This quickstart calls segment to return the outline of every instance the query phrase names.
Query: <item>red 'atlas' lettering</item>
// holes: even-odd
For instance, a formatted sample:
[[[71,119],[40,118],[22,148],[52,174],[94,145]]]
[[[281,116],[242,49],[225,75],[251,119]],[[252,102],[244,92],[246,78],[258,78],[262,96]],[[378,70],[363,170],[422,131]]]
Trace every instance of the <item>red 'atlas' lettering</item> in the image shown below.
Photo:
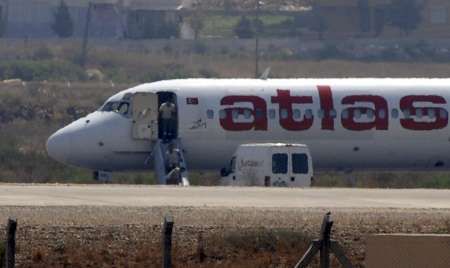
[[[304,115],[302,121],[295,121],[293,117],[293,110],[292,108],[293,104],[304,104],[313,103],[313,98],[310,96],[291,96],[289,90],[277,90],[277,96],[273,96],[271,99],[272,103],[278,103],[279,107],[280,115],[282,110],[287,111],[287,115],[284,119],[281,115],[280,118],[280,124],[284,129],[292,131],[306,130],[312,127],[314,118],[313,117],[307,118]]]
[[[330,86],[317,86],[318,90],[320,99],[320,105],[321,109],[323,112],[322,125],[322,129],[325,130],[334,130],[334,119],[331,115],[331,111],[334,110],[333,99],[332,91],[331,90]]]
[[[403,111],[408,110],[410,115],[413,116],[417,115],[417,111],[420,109],[424,109],[428,111],[428,113],[433,112],[435,118],[434,122],[418,122],[413,118],[401,119],[400,122],[403,128],[411,130],[421,131],[430,130],[441,129],[445,128],[448,124],[448,116],[446,112],[442,115],[441,111],[446,111],[445,109],[437,107],[424,107],[418,108],[414,107],[414,102],[427,102],[435,104],[447,104],[446,100],[442,97],[434,95],[412,95],[403,97],[400,101],[400,109]]]
[[[355,107],[347,108],[342,114],[342,123],[343,127],[349,130],[362,131],[374,129],[379,130],[387,130],[389,117],[388,112],[388,106],[387,102],[383,97],[374,95],[355,95],[345,97],[342,101],[342,105],[353,105],[358,102],[373,103],[375,108],[375,109],[364,107]],[[372,112],[375,118],[373,122],[355,122],[355,111],[358,110],[363,114],[368,114],[369,110]],[[345,111],[347,111],[347,116],[343,116]],[[381,111],[384,111],[384,117]]]
[[[268,130],[267,115],[267,106],[265,100],[259,97],[255,96],[225,96],[221,101],[221,105],[233,105],[236,103],[240,103],[245,102],[252,103],[254,109],[245,108],[241,107],[235,108],[228,108],[224,109],[226,116],[220,119],[220,123],[222,127],[226,130],[233,131],[246,131],[254,129],[255,130]],[[247,110],[251,112],[253,116],[253,122],[234,122],[233,111],[237,112],[239,114],[244,114]]]

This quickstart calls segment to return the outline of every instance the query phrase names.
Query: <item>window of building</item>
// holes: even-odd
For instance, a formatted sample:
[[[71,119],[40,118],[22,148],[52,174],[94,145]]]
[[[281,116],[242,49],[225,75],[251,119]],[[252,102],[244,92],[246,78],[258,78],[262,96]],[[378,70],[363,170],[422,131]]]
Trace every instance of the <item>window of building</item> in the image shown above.
[[[439,7],[433,6],[435,7],[431,7],[430,12],[430,19],[432,24],[446,24],[448,21],[448,9],[444,7]]]
[[[272,159],[272,172],[275,174],[286,174],[288,170],[288,158],[287,154],[273,154]]]
[[[308,156],[305,154],[292,154],[292,165],[293,173],[296,174],[307,174],[309,170],[308,161]]]

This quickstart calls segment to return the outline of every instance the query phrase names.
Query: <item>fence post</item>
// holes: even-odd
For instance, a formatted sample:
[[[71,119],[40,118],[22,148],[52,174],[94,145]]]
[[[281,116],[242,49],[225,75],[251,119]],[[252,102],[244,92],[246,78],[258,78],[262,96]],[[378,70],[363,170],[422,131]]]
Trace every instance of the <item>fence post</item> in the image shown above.
[[[331,221],[331,213],[327,213],[323,218],[323,222],[321,228],[321,235],[320,239],[322,243],[320,253],[320,267],[323,268],[329,268],[330,266],[330,244],[331,230],[333,223],[333,221]]]
[[[15,262],[16,242],[16,238],[17,220],[15,219],[10,219],[12,218],[8,219],[7,230],[6,244],[5,253],[5,268],[14,268],[15,266]]]
[[[336,240],[331,240],[331,230],[333,225],[333,221],[331,219],[331,214],[332,213],[328,212],[323,219],[321,230],[321,234],[320,239],[313,240],[309,247],[307,251],[301,259],[296,265],[295,268],[305,268],[311,263],[313,259],[315,254],[320,251],[320,268],[330,268],[330,253],[334,253],[338,260],[344,268],[352,268],[352,264],[345,255],[343,248],[339,244]]]
[[[163,268],[171,268],[172,266],[171,259],[172,239],[172,232],[174,223],[173,218],[172,216],[165,216],[163,224],[162,232],[163,252]]]
[[[203,234],[201,231],[198,235],[198,247],[197,249],[199,261],[201,263],[203,263],[206,256],[205,254],[204,247],[204,243]]]

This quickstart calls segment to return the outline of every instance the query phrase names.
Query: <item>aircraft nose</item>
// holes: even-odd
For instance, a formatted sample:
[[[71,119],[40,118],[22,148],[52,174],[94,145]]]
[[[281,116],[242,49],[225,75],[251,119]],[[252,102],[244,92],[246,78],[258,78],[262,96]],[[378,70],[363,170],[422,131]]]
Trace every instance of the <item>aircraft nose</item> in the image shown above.
[[[71,143],[70,138],[66,135],[64,135],[64,130],[60,130],[48,138],[46,148],[47,146],[47,152],[50,157],[58,161],[63,163],[67,163],[68,161],[68,156],[71,150]]]

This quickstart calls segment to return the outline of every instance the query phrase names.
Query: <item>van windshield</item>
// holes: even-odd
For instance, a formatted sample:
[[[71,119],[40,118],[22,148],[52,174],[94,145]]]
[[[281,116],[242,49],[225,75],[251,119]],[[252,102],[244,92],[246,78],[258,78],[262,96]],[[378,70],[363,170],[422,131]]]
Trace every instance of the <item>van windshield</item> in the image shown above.
[[[129,107],[130,107],[129,103],[124,101],[117,101],[113,102],[107,102],[100,110],[100,111],[107,112],[113,112],[118,113],[123,115],[127,115],[129,111]]]

